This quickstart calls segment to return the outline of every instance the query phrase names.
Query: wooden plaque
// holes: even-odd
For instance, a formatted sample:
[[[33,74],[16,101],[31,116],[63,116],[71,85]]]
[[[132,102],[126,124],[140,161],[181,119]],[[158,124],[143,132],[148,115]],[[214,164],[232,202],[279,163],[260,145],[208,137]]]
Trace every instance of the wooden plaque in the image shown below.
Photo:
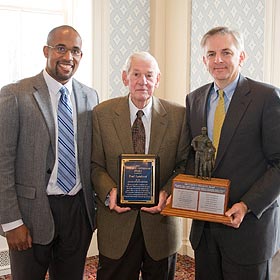
[[[227,209],[228,198],[229,194],[230,181],[226,179],[213,178],[209,180],[200,179],[193,176],[183,174],[179,174],[173,179],[172,192],[172,202],[166,206],[160,214],[171,216],[177,216],[181,217],[220,223],[230,223],[232,218],[224,215]]]

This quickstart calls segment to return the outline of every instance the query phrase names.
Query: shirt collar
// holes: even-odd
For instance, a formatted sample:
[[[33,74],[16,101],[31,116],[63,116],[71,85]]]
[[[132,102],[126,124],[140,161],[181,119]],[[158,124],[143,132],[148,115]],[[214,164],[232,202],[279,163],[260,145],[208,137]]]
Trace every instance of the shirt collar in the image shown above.
[[[151,97],[151,101],[142,109],[137,108],[134,104],[131,99],[131,97],[129,94],[129,104],[130,114],[131,120],[134,120],[136,116],[136,113],[140,110],[142,110],[144,112],[144,116],[147,118],[150,118],[152,110],[153,97],[152,99]]]
[[[223,89],[224,93],[224,94],[228,100],[232,100],[231,99],[237,86],[240,75],[239,73],[235,80]],[[219,90],[218,86],[214,83],[214,92],[218,92],[216,91]]]
[[[63,85],[57,81],[47,73],[47,72],[44,68],[43,73],[43,75],[50,93],[50,94],[54,94],[54,95],[58,93],[62,86],[66,87],[70,96],[72,93],[72,78],[70,78],[70,79],[67,83]]]

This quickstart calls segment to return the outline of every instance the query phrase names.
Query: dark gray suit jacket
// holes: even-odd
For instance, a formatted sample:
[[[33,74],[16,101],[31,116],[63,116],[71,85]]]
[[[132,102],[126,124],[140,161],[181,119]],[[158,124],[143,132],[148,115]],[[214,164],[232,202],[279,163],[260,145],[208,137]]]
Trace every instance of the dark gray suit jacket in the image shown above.
[[[118,159],[120,154],[125,153],[133,153],[129,105],[128,96],[109,100],[102,103],[95,107],[93,111],[93,131],[92,178],[95,190],[98,196],[97,202],[98,204],[97,219],[98,231],[98,245],[100,253],[112,259],[118,259],[122,256],[126,249],[132,233],[135,223],[139,211],[135,210],[120,214],[110,210],[105,204],[106,197],[110,190],[119,184],[119,176]],[[168,193],[171,193],[171,179],[175,171],[179,171],[184,172],[188,149],[185,119],[185,108],[167,101],[153,97],[153,102],[149,151],[150,154],[157,154],[160,158],[160,187]],[[180,248],[182,239],[182,232],[181,219],[176,217],[169,217],[140,211],[141,223],[146,247],[149,254],[153,259],[158,260],[165,258],[174,253]]]
[[[224,252],[237,263],[250,264],[264,261],[271,257],[279,247],[279,224],[280,220],[278,202],[280,191],[280,91],[275,87],[246,78],[241,75],[227,112],[221,134],[220,144],[213,172],[213,177],[230,179],[231,183],[228,207],[230,207],[235,203],[242,201],[251,209],[251,213],[246,215],[239,229],[228,227],[221,224],[216,225],[220,230],[220,236]],[[201,127],[206,126],[207,122],[206,108],[208,95],[213,84],[208,84],[190,93],[186,99],[188,129],[189,127],[192,138],[201,133]],[[205,222],[193,221],[190,238],[194,250],[198,246]],[[192,173],[193,157],[188,166],[188,171]]]
[[[34,243],[47,244],[53,239],[54,231],[54,223],[46,192],[46,188],[55,162],[55,126],[50,97],[42,72],[36,76],[6,86],[1,89],[0,100],[0,181],[0,224],[8,223],[22,218],[23,221],[30,230]],[[88,215],[92,229],[96,228],[94,219],[95,213],[94,196],[90,176],[90,160],[92,137],[92,122],[91,113],[93,108],[98,102],[98,97],[95,91],[73,79],[73,92],[75,96],[77,115],[77,129],[78,161],[82,184]]]

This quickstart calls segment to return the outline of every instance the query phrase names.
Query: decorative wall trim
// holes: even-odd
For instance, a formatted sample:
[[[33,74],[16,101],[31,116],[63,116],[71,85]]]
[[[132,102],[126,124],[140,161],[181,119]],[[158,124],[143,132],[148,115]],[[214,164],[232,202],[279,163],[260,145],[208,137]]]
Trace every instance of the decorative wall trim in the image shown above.
[[[93,56],[93,86],[97,91],[99,95],[101,101],[105,100],[109,98],[109,34],[110,30],[109,27],[110,17],[109,4],[109,0],[95,0],[93,6],[93,16],[94,20],[93,25],[93,50],[92,48]]]
[[[150,0],[151,5],[150,18],[150,48],[151,52],[156,58],[158,60],[161,71],[161,78],[160,85],[155,94],[162,98],[177,102],[183,105],[185,104],[185,95],[189,92],[190,82],[190,65],[191,27],[191,16],[192,18],[191,0]],[[189,236],[192,220],[190,219],[183,219],[183,233],[182,246],[178,253],[193,257],[194,254],[189,240]]]
[[[185,95],[189,89],[190,81],[190,67],[191,21],[191,1],[181,0],[150,0],[151,5],[150,20],[151,23],[150,46],[151,53],[157,58],[161,71],[161,77],[160,86],[156,93],[157,96],[185,105]]]
[[[278,53],[280,48],[280,31],[279,33],[280,20],[279,16],[280,12],[280,4],[278,0],[265,0],[265,28],[264,32],[265,36],[264,49],[264,81],[275,85],[280,87],[280,77],[279,73],[280,57]]]

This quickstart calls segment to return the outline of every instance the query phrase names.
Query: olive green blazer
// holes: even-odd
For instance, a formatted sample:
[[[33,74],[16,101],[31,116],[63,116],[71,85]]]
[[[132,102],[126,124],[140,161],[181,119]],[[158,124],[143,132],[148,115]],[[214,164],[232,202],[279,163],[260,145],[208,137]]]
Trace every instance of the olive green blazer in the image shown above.
[[[106,197],[112,188],[116,187],[119,181],[118,159],[120,154],[125,153],[133,153],[133,148],[131,132],[131,125],[129,107],[128,96],[108,100],[102,103],[93,110],[93,141],[92,164],[92,179],[95,190],[97,194],[97,203],[98,207],[97,216],[97,227],[98,247],[101,254],[113,259],[119,259],[125,251],[129,242],[139,210],[132,210],[122,214],[118,214],[105,206]],[[179,171],[184,172],[185,164],[188,151],[187,139],[187,135],[185,127],[185,108],[170,102],[153,97],[152,117],[149,153],[158,155],[160,159],[160,187],[169,193],[171,190],[171,179],[175,171]],[[181,218],[163,216],[160,214],[151,214],[144,212],[140,212],[141,223],[146,247],[148,252],[153,259],[159,260],[168,256],[176,252],[181,247],[182,233]]]

